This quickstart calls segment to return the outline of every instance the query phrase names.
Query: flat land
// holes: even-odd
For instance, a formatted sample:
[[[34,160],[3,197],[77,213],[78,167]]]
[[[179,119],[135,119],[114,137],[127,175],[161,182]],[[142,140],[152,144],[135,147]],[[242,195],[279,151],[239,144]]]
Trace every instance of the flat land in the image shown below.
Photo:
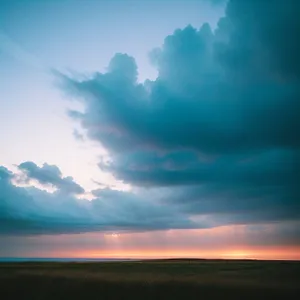
[[[106,300],[113,299],[147,300],[168,299],[273,299],[300,299],[300,262],[280,261],[230,260],[185,260],[165,260],[114,262],[88,262],[72,263],[68,262],[62,263],[46,262],[0,263],[0,287],[1,299],[65,299],[102,299]]]

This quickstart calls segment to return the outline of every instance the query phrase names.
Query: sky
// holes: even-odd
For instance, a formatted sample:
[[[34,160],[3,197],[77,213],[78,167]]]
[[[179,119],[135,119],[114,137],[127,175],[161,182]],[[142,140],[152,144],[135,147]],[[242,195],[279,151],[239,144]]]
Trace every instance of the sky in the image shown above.
[[[296,0],[111,0],[0,0],[0,257],[53,257],[154,258],[177,257],[287,259],[300,259],[300,81],[300,2]]]

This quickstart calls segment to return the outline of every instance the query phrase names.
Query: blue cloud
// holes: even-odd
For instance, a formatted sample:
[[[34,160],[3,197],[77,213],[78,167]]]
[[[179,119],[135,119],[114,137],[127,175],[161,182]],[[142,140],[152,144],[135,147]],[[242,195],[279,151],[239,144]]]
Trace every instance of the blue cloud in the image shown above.
[[[33,179],[37,180],[41,184],[51,185],[58,189],[59,191],[74,194],[81,194],[85,192],[83,188],[78,184],[74,181],[72,177],[63,177],[61,171],[57,166],[53,165],[49,165],[46,163],[41,167],[37,166],[35,163],[27,161],[22,163],[18,166],[20,170],[24,171],[28,179]]]
[[[220,19],[217,29],[213,32],[207,23],[198,30],[191,26],[175,30],[173,34],[165,38],[163,46],[150,52],[150,59],[157,68],[159,77],[153,81],[148,80],[142,84],[137,81],[138,70],[133,58],[125,54],[117,54],[112,60],[106,73],[97,73],[90,78],[80,81],[61,75],[65,89],[77,96],[84,105],[84,113],[71,112],[86,130],[89,137],[103,144],[111,154],[112,159],[109,164],[100,161],[99,166],[106,171],[111,172],[119,179],[136,186],[169,189],[173,189],[163,198],[166,202],[191,213],[203,214],[226,213],[223,222],[236,222],[241,223],[286,220],[299,220],[300,212],[298,178],[300,178],[300,41],[299,2],[291,0],[284,2],[276,0],[266,1],[247,1],[230,0],[227,5],[225,17]]]
[[[78,199],[71,194],[63,193],[59,190],[53,193],[47,192],[34,187],[18,187],[11,182],[15,175],[10,171],[4,167],[0,167],[0,234],[34,234],[73,233],[111,230],[130,231],[153,230],[175,228],[195,228],[207,226],[206,224],[195,223],[190,220],[187,215],[165,204],[160,203],[152,199],[144,193],[132,192],[124,192],[107,189],[97,190],[93,191],[94,199],[89,201],[84,199]],[[51,166],[52,173],[58,173],[56,166]],[[41,182],[49,182],[48,177]],[[23,164],[27,166],[30,164]]]

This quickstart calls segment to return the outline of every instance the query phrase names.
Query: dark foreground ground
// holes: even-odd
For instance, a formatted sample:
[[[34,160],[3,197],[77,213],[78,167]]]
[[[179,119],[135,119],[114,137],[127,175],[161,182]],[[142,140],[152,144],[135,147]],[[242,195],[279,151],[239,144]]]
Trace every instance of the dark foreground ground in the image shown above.
[[[240,261],[216,260],[162,260],[158,261],[124,262],[50,263],[38,263],[34,262],[24,263],[0,263],[0,299],[83,299],[128,299],[132,300],[183,299],[300,299],[300,262]]]

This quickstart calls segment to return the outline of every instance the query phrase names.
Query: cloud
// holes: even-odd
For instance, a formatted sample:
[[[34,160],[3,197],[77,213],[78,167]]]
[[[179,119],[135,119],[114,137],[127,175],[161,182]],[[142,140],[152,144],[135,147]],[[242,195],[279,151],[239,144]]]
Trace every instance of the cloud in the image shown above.
[[[80,81],[60,74],[65,90],[76,96],[84,105],[84,111],[70,113],[85,129],[88,137],[101,143],[111,155],[110,163],[100,161],[99,165],[103,170],[113,173],[116,178],[135,186],[162,191],[161,201],[191,214],[204,215],[216,215],[216,224],[263,222],[290,220],[299,220],[300,212],[298,178],[300,178],[300,40],[299,2],[291,0],[285,2],[277,0],[264,1],[230,0],[227,5],[225,18],[220,18],[217,29],[213,32],[208,24],[204,24],[199,30],[191,26],[175,30],[173,34],[166,37],[163,46],[150,52],[150,59],[159,72],[155,81],[146,80],[143,84],[137,82],[138,69],[134,59],[126,54],[117,54],[112,58],[106,73],[97,73],[93,76]]]
[[[63,251],[67,249],[71,253],[79,249],[95,250],[95,247],[108,250],[114,245],[111,240],[107,245],[107,241],[104,237],[103,232],[110,231],[122,233],[119,242],[122,246],[121,250],[130,249],[135,246],[141,249],[169,249],[183,249],[188,245],[190,249],[204,250],[213,247],[224,249],[224,247],[243,245],[262,246],[299,245],[299,221],[249,225],[218,226],[226,222],[214,223],[208,218],[193,221],[179,209],[162,203],[158,200],[166,193],[156,193],[149,191],[124,192],[108,189],[93,190],[95,198],[90,201],[77,199],[71,195],[67,196],[58,192],[51,193],[32,187],[18,187],[12,184],[14,174],[6,168],[0,166],[0,244],[7,245],[1,252],[6,255],[21,253],[28,251],[32,253],[38,248],[45,252],[59,248]],[[90,235],[71,235],[77,233],[86,233]],[[62,237],[57,237],[57,234],[68,234]],[[100,232],[99,236],[94,234],[88,232]],[[199,230],[186,230],[194,228]],[[35,239],[34,235],[38,235]]]
[[[188,26],[166,37],[162,47],[151,51],[150,58],[158,71],[158,78],[153,81],[138,82],[138,68],[133,58],[126,54],[116,54],[109,63],[106,73],[96,73],[91,77],[80,80],[60,74],[64,89],[76,96],[83,103],[84,111],[70,111],[69,116],[79,122],[89,138],[101,143],[108,151],[110,159],[99,161],[99,167],[132,186],[132,191],[124,192],[108,189],[92,190],[94,199],[90,201],[75,198],[86,191],[71,177],[64,177],[57,166],[45,164],[41,167],[32,162],[24,162],[18,166],[26,175],[29,183],[32,178],[43,185],[53,185],[57,191],[51,193],[32,187],[17,187],[11,181],[16,175],[4,168],[0,168],[0,233],[62,233],[113,230],[127,230],[132,231],[193,228],[208,228],[233,224],[292,224],[275,233],[272,239],[289,234],[289,241],[295,240],[300,217],[300,194],[298,180],[300,176],[300,69],[299,46],[300,26],[298,15],[300,5],[297,1],[289,0],[284,3],[278,0],[262,1],[244,0],[230,0],[227,5],[225,17],[220,19],[217,29],[213,32],[207,23],[199,29]]]
[[[106,189],[92,191],[95,196],[93,200],[78,199],[71,194],[67,194],[59,190],[53,193],[47,192],[34,187],[18,187],[13,184],[12,180],[15,175],[10,171],[4,167],[0,167],[0,234],[38,234],[71,233],[112,230],[131,231],[153,230],[175,228],[191,228],[205,226],[191,221],[187,215],[183,214],[176,209],[155,201],[145,194],[140,194],[137,192],[124,192]],[[43,170],[52,170],[52,174],[59,174],[57,166],[50,166],[45,164]],[[42,178],[41,183],[52,182],[48,177],[43,177],[39,173],[33,178]],[[23,167],[29,165],[28,163],[24,163]]]
[[[72,194],[81,194],[85,192],[83,188],[78,184],[74,181],[72,177],[63,177],[61,171],[57,166],[53,165],[49,165],[45,162],[41,168],[34,163],[29,161],[22,163],[18,166],[20,170],[24,171],[28,179],[33,179],[37,180],[41,184],[51,185],[58,189],[59,191]]]

